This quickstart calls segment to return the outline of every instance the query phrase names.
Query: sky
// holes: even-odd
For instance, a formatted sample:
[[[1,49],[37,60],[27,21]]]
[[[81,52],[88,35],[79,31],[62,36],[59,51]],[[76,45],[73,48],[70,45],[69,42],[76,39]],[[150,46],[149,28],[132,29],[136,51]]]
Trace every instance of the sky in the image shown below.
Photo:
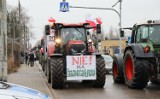
[[[102,27],[106,35],[108,33],[111,26],[117,28],[119,28],[119,19],[118,14],[113,11],[105,10],[99,10],[79,9],[71,8],[70,7],[69,12],[60,12],[60,2],[62,2],[62,0],[20,0],[22,6],[26,9],[27,13],[32,19],[31,18],[31,23],[33,26],[32,33],[33,31],[34,36],[35,37],[31,39],[32,46],[33,45],[39,40],[40,40],[43,34],[43,28],[45,24],[49,24],[48,20],[51,16],[52,17],[56,20],[56,22],[70,23],[79,22],[84,22],[86,17],[86,15],[91,15],[91,18],[95,18],[100,17],[103,23],[102,22]],[[155,20],[160,19],[160,10],[159,12],[160,6],[160,0],[122,0],[122,27],[130,27],[134,25],[135,23],[144,21],[149,20]],[[119,0],[66,0],[66,2],[69,2],[69,5],[72,6],[94,7],[110,8]],[[7,5],[13,6],[17,6],[18,4],[18,0],[5,0],[7,1]],[[119,3],[114,7],[113,8],[119,12]]]

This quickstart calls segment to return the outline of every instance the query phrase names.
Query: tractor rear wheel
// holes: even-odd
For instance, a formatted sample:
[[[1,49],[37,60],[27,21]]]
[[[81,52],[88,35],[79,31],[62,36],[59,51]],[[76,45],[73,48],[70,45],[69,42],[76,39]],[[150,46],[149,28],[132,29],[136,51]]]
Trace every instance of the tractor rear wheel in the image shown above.
[[[124,80],[123,67],[124,62],[123,57],[124,56],[119,55],[117,56],[113,56],[113,66],[112,67],[113,79],[115,83],[124,83],[125,81]]]
[[[62,58],[52,58],[50,59],[51,73],[51,82],[52,88],[57,89],[62,89],[63,87],[64,80],[63,69],[63,63]]]
[[[149,73],[149,66],[148,66],[146,61],[148,60],[144,59],[136,59],[136,58],[133,51],[131,50],[127,50],[124,57],[124,73],[125,81],[128,86],[128,87],[133,88],[141,89],[146,87],[147,83],[148,83]]]
[[[94,82],[93,87],[97,87],[100,88],[104,86],[105,85],[106,73],[105,64],[105,60],[101,57],[96,57],[96,72],[97,76],[96,74],[97,77],[95,81]]]
[[[48,83],[51,83],[51,72],[50,63],[50,59],[48,59],[47,62],[47,77]]]
[[[150,77],[150,79],[149,79],[151,83],[156,84],[160,84],[159,80],[157,79],[159,78],[154,77]]]

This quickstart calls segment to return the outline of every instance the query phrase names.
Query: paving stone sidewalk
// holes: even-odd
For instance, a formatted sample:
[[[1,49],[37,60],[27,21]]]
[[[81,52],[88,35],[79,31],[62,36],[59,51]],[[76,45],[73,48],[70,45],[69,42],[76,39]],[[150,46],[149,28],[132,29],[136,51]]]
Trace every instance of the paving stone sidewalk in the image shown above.
[[[11,83],[17,84],[32,88],[38,90],[51,96],[52,97],[53,97],[50,90],[45,81],[44,74],[42,71],[41,67],[40,66],[39,64],[38,66],[38,62],[35,62],[34,66],[32,67],[28,66],[25,64],[21,64],[20,68],[17,71],[17,72],[9,74],[8,77],[8,82]]]

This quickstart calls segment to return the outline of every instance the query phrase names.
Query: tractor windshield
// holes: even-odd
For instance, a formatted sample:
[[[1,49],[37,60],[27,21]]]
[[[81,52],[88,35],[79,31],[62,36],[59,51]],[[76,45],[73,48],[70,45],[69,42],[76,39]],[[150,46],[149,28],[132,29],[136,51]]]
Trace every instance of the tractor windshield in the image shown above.
[[[70,40],[79,40],[86,41],[85,30],[84,28],[77,28],[73,27],[75,28],[71,27],[73,28],[62,28],[61,30],[61,34],[63,42],[66,43]]]
[[[153,43],[160,42],[160,25],[141,25],[143,26],[139,26],[136,37],[136,41],[139,42],[143,39],[148,39]]]

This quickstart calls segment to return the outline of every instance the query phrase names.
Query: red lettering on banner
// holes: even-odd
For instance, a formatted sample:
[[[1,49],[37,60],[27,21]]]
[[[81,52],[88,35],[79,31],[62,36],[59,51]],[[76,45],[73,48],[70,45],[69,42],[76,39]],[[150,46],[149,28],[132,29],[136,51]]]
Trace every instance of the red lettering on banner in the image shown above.
[[[90,64],[92,64],[92,55],[90,55]]]
[[[72,65],[87,65],[89,63],[90,65],[92,61],[92,56],[89,57],[85,56],[81,56],[77,57],[72,56]],[[87,63],[87,58],[89,62]]]
[[[74,65],[77,64],[75,65],[79,64],[79,57],[73,57],[72,55],[72,65]],[[78,59],[75,59],[76,58]]]

